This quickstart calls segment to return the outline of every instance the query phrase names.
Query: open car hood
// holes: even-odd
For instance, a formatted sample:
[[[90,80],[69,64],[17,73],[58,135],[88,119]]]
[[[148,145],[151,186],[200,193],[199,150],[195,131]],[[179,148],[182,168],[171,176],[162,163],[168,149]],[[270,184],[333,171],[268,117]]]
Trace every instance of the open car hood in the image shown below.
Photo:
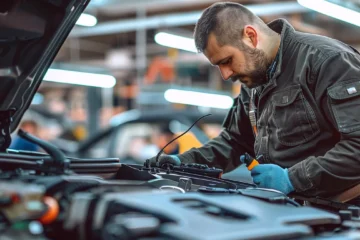
[[[1,83],[0,92],[0,150],[6,149],[10,143],[10,133],[16,129],[24,113],[29,106],[49,67],[61,46],[90,0],[1,0],[0,13],[0,79]]]

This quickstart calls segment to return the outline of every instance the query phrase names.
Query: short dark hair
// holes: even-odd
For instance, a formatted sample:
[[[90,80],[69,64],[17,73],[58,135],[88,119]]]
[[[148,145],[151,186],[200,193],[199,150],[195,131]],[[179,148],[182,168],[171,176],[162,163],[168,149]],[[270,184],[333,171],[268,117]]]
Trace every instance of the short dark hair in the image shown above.
[[[205,9],[195,27],[194,34],[195,44],[198,52],[202,52],[206,49],[209,35],[213,32],[215,34],[218,44],[221,46],[228,44],[242,48],[242,44],[239,40],[243,33],[244,25],[251,24],[255,24],[265,30],[270,30],[262,20],[243,5],[237,3],[227,2],[223,2],[219,3],[216,3]]]

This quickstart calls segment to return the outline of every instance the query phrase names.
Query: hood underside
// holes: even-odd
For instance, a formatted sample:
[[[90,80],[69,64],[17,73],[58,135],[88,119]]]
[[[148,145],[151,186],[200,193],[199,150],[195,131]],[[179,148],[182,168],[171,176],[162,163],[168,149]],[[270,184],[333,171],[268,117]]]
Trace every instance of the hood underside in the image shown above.
[[[7,137],[8,134],[16,129],[24,113],[29,106],[48,68],[79,17],[87,5],[90,0],[1,0],[0,13],[0,79],[1,83],[0,94],[0,125],[2,138]],[[0,144],[4,146],[3,139],[0,139]],[[10,122],[8,117],[12,117]]]

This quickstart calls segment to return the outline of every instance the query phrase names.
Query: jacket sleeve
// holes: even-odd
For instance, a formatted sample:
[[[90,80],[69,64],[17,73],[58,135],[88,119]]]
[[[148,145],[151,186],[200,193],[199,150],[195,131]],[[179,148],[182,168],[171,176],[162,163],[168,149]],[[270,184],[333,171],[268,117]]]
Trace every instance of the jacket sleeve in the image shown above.
[[[249,97],[248,90],[242,87],[240,96],[235,99],[233,107],[229,111],[224,121],[222,132],[217,136],[199,148],[193,148],[186,152],[180,155],[178,155],[181,161],[185,163],[192,162],[206,164],[211,167],[223,168],[225,172],[230,171],[239,165],[240,163],[239,157],[246,152],[253,154],[254,135],[247,115],[246,106],[248,106]]]
[[[360,55],[355,53],[340,53],[324,61],[320,66],[316,81],[315,96],[322,110],[326,120],[329,122],[339,140],[324,156],[312,156],[295,165],[289,169],[289,177],[296,191],[312,195],[328,197],[333,196],[346,190],[360,183]]]

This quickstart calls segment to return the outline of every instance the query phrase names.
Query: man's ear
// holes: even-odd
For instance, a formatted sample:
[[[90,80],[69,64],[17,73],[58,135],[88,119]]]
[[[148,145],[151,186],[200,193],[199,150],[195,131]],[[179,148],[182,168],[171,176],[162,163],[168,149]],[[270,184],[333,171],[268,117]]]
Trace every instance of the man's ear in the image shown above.
[[[257,31],[254,27],[250,25],[246,25],[244,28],[243,33],[243,42],[247,45],[252,48],[256,48],[258,44],[258,35]]]

